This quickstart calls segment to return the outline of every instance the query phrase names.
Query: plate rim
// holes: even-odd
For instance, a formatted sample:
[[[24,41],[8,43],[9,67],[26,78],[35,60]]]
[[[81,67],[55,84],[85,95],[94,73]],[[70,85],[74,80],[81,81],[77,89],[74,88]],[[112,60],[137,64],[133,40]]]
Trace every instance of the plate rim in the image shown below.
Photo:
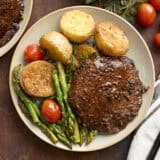
[[[144,45],[147,50],[149,58],[150,59],[153,73],[152,77],[153,81],[153,84],[150,88],[151,95],[149,99],[150,102],[150,104],[152,99],[154,91],[155,75],[155,68],[153,60],[151,53],[147,44],[141,35],[132,24],[131,24],[118,15],[114,13],[104,9],[98,7],[83,5],[76,5],[74,6],[66,7],[59,9],[53,11],[49,13],[42,17],[32,25],[30,27],[25,33],[22,37],[17,46],[13,54],[10,65],[9,78],[9,86],[11,98],[15,109],[18,114],[20,118],[30,131],[37,137],[42,141],[50,145],[60,149],[69,151],[74,152],[89,152],[101,150],[109,147],[121,141],[132,133],[138,126],[143,120],[148,110],[150,105],[146,106],[147,107],[146,111],[142,114],[138,124],[136,124],[134,128],[129,130],[127,133],[128,134],[123,134],[117,141],[117,139],[113,142],[109,144],[106,146],[102,146],[98,148],[85,150],[71,150],[65,147],[57,146],[56,144],[50,143],[41,138],[41,137],[33,131],[35,130],[31,128],[29,124],[25,121],[19,113],[16,107],[17,105],[19,108],[19,105],[15,103],[16,101],[13,94],[12,77],[12,71],[11,69],[13,62],[14,57],[17,50],[20,46],[23,41],[23,39],[24,35],[28,34],[32,29],[32,28],[45,19],[49,16],[58,12],[64,11],[69,9],[82,8],[86,8],[95,9],[107,12],[107,13],[117,17],[119,19],[128,25],[135,31],[138,36],[142,41]]]
[[[31,17],[33,6],[33,0],[30,0],[29,4],[30,2],[30,4],[28,12],[28,16],[27,17],[22,20],[23,22],[24,20],[25,19],[25,21],[22,27],[21,25],[20,27],[13,36],[6,44],[1,47],[0,48],[0,53],[1,51],[0,56],[0,58],[4,55],[16,44],[23,34],[25,30],[26,29],[28,24]],[[21,23],[20,21],[19,23]]]

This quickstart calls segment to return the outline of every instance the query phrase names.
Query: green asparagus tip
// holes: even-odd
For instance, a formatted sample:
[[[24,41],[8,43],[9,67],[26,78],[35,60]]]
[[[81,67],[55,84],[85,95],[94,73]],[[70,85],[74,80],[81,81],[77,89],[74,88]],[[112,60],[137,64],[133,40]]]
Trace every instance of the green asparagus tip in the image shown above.
[[[39,122],[38,125],[41,129],[50,139],[54,144],[58,142],[58,140],[56,136],[46,125],[41,122]]]
[[[82,127],[81,125],[80,130],[80,146],[81,144],[81,147],[85,140],[86,140],[88,131],[86,127]]]
[[[79,126],[77,120],[75,120],[74,128],[73,141],[74,143],[79,144],[80,144],[80,139]]]
[[[93,140],[98,133],[98,131],[96,130],[91,130],[88,135],[86,143],[86,145],[89,145]]]
[[[19,80],[19,74],[21,66],[21,64],[20,64],[16,66],[13,71],[13,80]]]

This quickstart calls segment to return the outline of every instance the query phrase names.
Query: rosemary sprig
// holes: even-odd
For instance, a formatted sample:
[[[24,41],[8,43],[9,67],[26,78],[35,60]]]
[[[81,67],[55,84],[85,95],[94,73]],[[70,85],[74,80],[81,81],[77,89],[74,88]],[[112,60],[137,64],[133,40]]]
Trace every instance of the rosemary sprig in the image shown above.
[[[141,2],[134,2],[131,0],[104,0],[103,8],[104,8],[115,13],[119,15],[128,21],[131,21],[129,22],[133,21],[134,17],[135,17],[137,8],[143,3]],[[91,4],[97,1],[101,1],[99,0],[85,0],[85,4]]]

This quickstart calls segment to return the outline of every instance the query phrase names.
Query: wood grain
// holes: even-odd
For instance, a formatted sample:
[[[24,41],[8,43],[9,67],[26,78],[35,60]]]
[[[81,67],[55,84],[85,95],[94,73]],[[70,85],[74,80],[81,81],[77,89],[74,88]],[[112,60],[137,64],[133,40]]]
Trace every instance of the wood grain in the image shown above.
[[[7,54],[0,59],[0,122],[1,120],[0,129],[0,160],[60,160],[84,160],[88,159],[95,160],[125,160],[127,156],[129,146],[132,139],[133,134],[129,136],[125,139],[119,143],[109,148],[99,151],[92,152],[86,153],[76,153],[64,151],[55,148],[46,144],[40,140],[34,135],[29,131],[20,119],[17,114],[12,103],[9,91],[8,82],[9,69],[11,58],[13,54],[15,47],[10,50]],[[79,0],[34,0],[34,5],[31,19],[28,27],[30,26],[40,18],[50,12],[63,7],[74,5],[79,5],[83,2]],[[152,26],[152,27],[148,29],[144,29],[138,26],[135,27],[140,31],[149,46],[151,50],[155,65],[156,77],[160,71],[160,50],[156,48],[153,44],[153,34],[159,31],[159,27],[160,17],[159,17],[156,24]]]

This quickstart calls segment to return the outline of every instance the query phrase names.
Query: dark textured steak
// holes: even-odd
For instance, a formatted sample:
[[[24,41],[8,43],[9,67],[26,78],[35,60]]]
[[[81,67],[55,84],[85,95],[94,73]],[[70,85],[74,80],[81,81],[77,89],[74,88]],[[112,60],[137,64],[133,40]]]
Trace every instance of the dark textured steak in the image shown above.
[[[75,72],[71,86],[69,94],[69,101],[74,110],[76,114],[79,118],[82,124],[88,127],[96,129],[102,132],[115,133],[123,129],[129,122],[133,120],[138,113],[142,103],[143,85],[139,78],[138,72],[135,67],[133,61],[126,57],[113,58],[111,57],[100,57],[96,59],[89,59]]]
[[[23,10],[23,5],[22,0],[0,0],[0,47],[1,47],[7,43],[13,36],[16,32],[19,27],[19,24],[18,24],[22,18],[21,19],[21,15]]]

